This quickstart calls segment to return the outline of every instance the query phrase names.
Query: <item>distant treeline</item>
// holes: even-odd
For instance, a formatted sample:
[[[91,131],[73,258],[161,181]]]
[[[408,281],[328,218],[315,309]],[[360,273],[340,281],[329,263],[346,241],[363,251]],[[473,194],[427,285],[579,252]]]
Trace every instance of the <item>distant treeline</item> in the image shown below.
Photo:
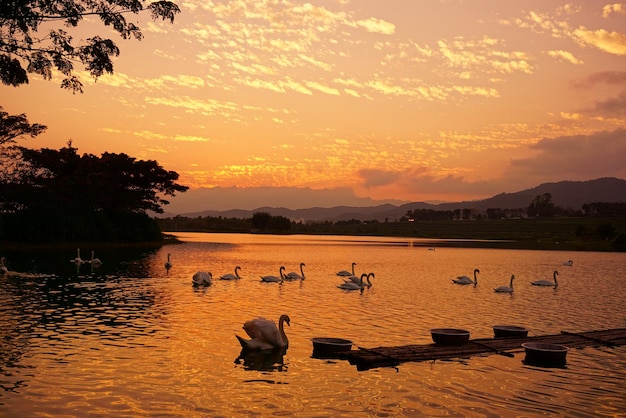
[[[162,230],[173,232],[180,231],[213,232],[305,234],[381,236],[394,236],[433,239],[483,240],[500,241],[499,246],[514,248],[592,250],[603,251],[626,251],[626,213],[614,210],[618,208],[624,209],[624,204],[593,203],[589,205],[593,212],[576,216],[553,215],[544,217],[539,216],[529,217],[527,212],[494,209],[486,211],[492,215],[477,216],[471,211],[444,211],[422,210],[410,211],[398,221],[357,220],[294,222],[283,216],[274,216],[265,212],[257,212],[250,218],[198,217],[192,218],[179,216],[156,220]],[[606,212],[599,212],[600,208],[614,208]]]

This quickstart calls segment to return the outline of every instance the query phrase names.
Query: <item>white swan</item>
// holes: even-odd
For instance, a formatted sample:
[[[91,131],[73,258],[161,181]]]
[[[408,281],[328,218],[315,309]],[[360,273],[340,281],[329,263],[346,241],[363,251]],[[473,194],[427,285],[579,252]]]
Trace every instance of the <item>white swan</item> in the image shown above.
[[[361,277],[353,276],[351,276],[347,278],[343,278],[343,279],[345,283],[349,283],[351,282],[356,284],[360,284],[361,282]],[[372,281],[371,283],[370,276],[375,279],[375,273],[371,272],[367,274],[365,278],[367,282],[367,286],[370,287],[372,286]]]
[[[356,275],[351,275],[349,276],[343,276],[342,278],[346,284],[352,282],[358,284],[360,283],[361,277]]]
[[[261,281],[264,282],[280,282],[282,283],[285,277],[283,272],[285,269],[284,265],[279,268],[279,276],[269,275],[265,276],[261,276]]]
[[[553,274],[553,281],[545,280],[539,280],[531,282],[532,285],[537,286],[548,286],[555,287],[555,289],[558,285],[557,279],[558,271],[555,270]]]
[[[350,281],[345,282],[337,286],[338,288],[346,290],[362,290],[364,289],[364,285],[363,281],[368,278],[368,274],[367,273],[363,273],[359,279],[359,283],[358,284],[354,282]]]
[[[80,255],[80,248],[77,248],[77,255],[75,258],[68,260],[78,266],[84,263],[86,261],[83,261]]]
[[[288,280],[303,280],[305,279],[305,275],[303,271],[303,267],[305,266],[305,263],[301,262],[299,266],[300,268],[300,274],[296,273],[298,272],[293,272],[293,271],[286,274],[285,275],[285,279]]]
[[[494,288],[494,291],[498,293],[513,293],[514,290],[513,285],[513,280],[515,279],[515,275],[511,275],[510,282],[509,286],[505,286],[503,285],[496,288]]]
[[[83,261],[80,255],[80,248],[77,248],[77,255],[76,257],[69,260],[71,262],[77,264],[82,264]]]
[[[91,252],[91,259],[86,262],[89,263],[94,267],[99,267],[102,265],[102,261],[98,258],[94,258],[95,252],[93,249]]]
[[[210,286],[212,283],[212,275],[210,272],[206,272],[198,271],[193,275],[192,280],[192,284],[195,286]]]
[[[221,280],[237,280],[241,278],[238,273],[238,269],[239,270],[242,268],[240,266],[236,266],[234,272],[234,274],[230,273],[225,274],[221,276],[220,277]]]
[[[164,265],[164,266],[168,271],[172,266],[172,264],[170,258],[171,254],[169,252],[167,255],[167,260]]]
[[[356,264],[354,261],[352,264],[352,271],[342,270],[336,273],[336,275],[341,276],[355,276],[355,272],[354,267],[355,269]]]
[[[3,276],[8,274],[8,269],[5,265],[5,257],[0,257],[0,276]]]
[[[455,279],[452,279],[453,283],[462,285],[471,284],[477,285],[477,273],[480,273],[479,269],[475,268],[473,273],[474,279],[473,281],[470,277],[463,275],[464,276],[459,276]]]
[[[569,267],[573,266],[573,260],[569,260],[565,262],[561,265],[565,266],[569,266]]]
[[[288,315],[284,314],[279,317],[279,324],[277,328],[275,321],[262,318],[257,318],[245,322],[243,328],[251,339],[248,340],[236,335],[243,349],[248,350],[269,350],[288,347],[288,339],[284,330],[284,323],[290,326],[290,319]]]

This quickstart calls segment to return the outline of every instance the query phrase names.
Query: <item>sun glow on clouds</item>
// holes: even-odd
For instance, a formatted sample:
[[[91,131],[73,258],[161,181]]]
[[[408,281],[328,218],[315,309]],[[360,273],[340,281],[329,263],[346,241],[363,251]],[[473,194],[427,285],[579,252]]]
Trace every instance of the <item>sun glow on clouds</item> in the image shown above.
[[[473,195],[478,197],[509,190],[513,180],[525,187],[536,185],[506,175],[527,173],[521,167],[544,167],[531,158],[554,158],[549,141],[577,144],[598,131],[616,130],[626,125],[626,72],[622,63],[626,49],[625,4],[585,2],[561,5],[544,2],[428,2],[398,0],[393,7],[371,0],[336,1],[260,0],[186,0],[177,2],[183,11],[172,26],[150,20],[141,26],[146,36],[140,45],[123,43],[115,74],[102,76],[95,84],[87,74],[79,74],[88,87],[80,105],[63,106],[82,109],[81,122],[93,124],[103,145],[113,138],[128,147],[127,154],[166,157],[167,168],[179,172],[183,183],[193,187],[238,186],[354,187],[360,194],[378,198],[423,199]],[[107,108],[104,119],[101,112],[85,121],[86,110]],[[546,181],[561,180],[545,169]],[[73,124],[64,122],[70,136]]]

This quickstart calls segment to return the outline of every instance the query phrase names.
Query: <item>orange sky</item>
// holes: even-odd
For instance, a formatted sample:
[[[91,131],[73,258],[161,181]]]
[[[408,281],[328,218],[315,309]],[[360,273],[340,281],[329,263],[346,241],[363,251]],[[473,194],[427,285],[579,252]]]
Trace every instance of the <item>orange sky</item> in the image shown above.
[[[292,187],[318,189],[346,188],[358,197],[417,201],[478,199],[561,180],[587,180],[605,176],[626,177],[626,3],[606,3],[598,1],[554,2],[542,0],[436,0],[216,1],[177,1],[182,11],[173,24],[150,21],[147,15],[137,18],[146,38],[141,41],[123,40],[97,22],[80,25],[75,40],[98,35],[111,37],[122,50],[115,62],[115,73],[94,81],[80,72],[86,93],[75,95],[59,87],[60,74],[45,82],[32,74],[27,87],[0,87],[0,104],[9,114],[26,113],[30,121],[48,125],[48,131],[35,139],[21,140],[21,146],[61,148],[70,138],[80,153],[122,152],[141,159],[154,159],[167,169],[180,173],[180,182],[191,187]]]

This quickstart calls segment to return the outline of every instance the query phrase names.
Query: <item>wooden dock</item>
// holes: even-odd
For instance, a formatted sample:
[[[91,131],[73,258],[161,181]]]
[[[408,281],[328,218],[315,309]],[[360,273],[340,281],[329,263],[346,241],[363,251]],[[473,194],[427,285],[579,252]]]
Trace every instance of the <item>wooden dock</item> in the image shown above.
[[[446,346],[435,344],[398,346],[392,347],[361,348],[342,353],[340,358],[349,360],[350,364],[356,365],[358,370],[365,370],[378,367],[394,367],[404,362],[411,362],[430,361],[442,359],[465,358],[477,355],[498,354],[513,357],[515,352],[525,351],[521,344],[527,342],[538,342],[563,345],[571,349],[577,349],[592,346],[603,346],[612,347],[626,345],[626,328],[611,329],[573,333],[562,330],[560,334],[517,338],[498,338],[474,339],[462,345],[456,346]]]

